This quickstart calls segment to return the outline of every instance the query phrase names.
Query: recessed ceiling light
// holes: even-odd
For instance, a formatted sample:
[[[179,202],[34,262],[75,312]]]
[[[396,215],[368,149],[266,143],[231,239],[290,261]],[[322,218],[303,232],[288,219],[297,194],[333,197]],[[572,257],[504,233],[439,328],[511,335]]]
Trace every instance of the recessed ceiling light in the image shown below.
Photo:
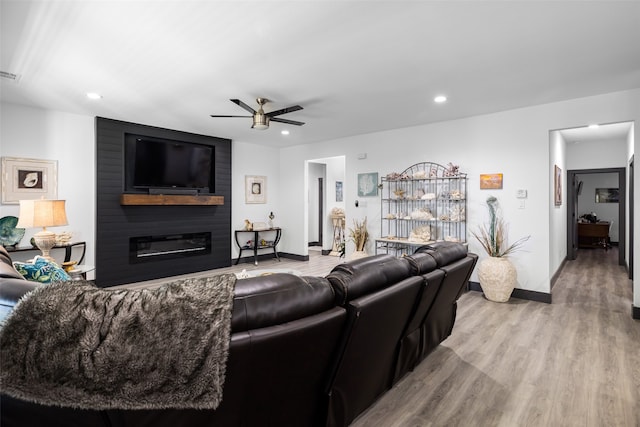
[[[289,130],[282,130],[281,133],[283,135],[288,135],[290,134]]]
[[[93,92],[90,92],[86,93],[87,98],[95,100],[101,99],[102,97],[103,96],[98,93]]]
[[[447,101],[447,97],[443,95],[439,95],[434,98],[434,102],[439,103],[443,103]]]
[[[599,125],[597,124],[591,124],[587,127],[590,129],[595,129],[599,128]]]

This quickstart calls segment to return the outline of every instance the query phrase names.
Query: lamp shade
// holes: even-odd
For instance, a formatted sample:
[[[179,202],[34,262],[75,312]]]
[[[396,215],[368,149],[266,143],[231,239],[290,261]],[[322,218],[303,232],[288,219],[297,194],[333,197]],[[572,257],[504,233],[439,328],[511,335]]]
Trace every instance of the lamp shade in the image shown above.
[[[16,227],[22,228],[45,227],[68,225],[65,208],[65,200],[55,200],[38,199],[34,200],[20,200],[20,210],[18,223]]]

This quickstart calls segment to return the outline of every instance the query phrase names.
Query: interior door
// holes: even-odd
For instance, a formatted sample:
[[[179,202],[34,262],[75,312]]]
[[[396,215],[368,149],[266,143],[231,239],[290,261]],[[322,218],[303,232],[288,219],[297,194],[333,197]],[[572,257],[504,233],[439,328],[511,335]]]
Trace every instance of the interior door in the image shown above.
[[[629,257],[628,266],[629,278],[633,281],[634,255],[634,242],[635,238],[634,225],[634,156],[632,156],[629,165],[629,235]]]
[[[567,216],[568,221],[567,224],[567,259],[574,260],[577,258],[578,242],[578,226],[577,222],[578,202],[579,179],[577,174],[572,171],[568,171],[568,180],[570,197],[568,197],[569,202]]]

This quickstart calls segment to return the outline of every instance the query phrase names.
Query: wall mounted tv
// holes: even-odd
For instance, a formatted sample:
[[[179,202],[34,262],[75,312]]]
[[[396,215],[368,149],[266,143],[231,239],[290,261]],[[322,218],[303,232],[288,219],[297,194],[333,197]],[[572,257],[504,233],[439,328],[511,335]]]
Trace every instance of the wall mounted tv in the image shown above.
[[[214,180],[215,176],[215,147],[210,145],[129,134],[125,134],[125,191],[147,191],[151,194],[187,194],[210,193],[215,192]]]

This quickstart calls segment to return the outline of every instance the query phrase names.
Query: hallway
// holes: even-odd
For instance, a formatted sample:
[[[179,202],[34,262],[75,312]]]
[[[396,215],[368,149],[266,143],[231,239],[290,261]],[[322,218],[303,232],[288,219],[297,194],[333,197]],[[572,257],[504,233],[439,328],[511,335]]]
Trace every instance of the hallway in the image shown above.
[[[355,427],[376,426],[505,426],[640,426],[640,321],[631,319],[632,288],[624,268],[617,264],[617,248],[606,252],[599,250],[580,250],[577,260],[566,263],[553,289],[553,304],[547,304],[513,299],[504,304],[489,302],[478,292],[470,292],[462,296],[458,303],[458,317],[451,336],[424,361],[354,423]]]

